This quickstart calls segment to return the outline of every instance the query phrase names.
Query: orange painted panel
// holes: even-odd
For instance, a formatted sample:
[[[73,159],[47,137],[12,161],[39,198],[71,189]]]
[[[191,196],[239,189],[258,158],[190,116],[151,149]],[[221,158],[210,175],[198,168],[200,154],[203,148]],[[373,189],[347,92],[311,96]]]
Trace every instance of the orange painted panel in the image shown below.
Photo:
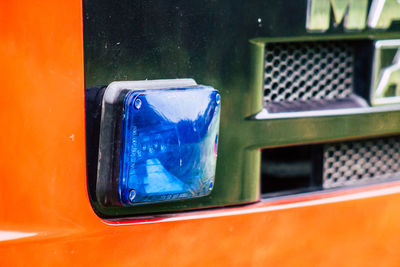
[[[398,183],[376,188],[370,188],[286,201],[263,203],[236,208],[217,209],[208,211],[187,213],[177,217],[148,221],[128,221],[117,223],[106,222],[97,217],[91,208],[87,193],[85,167],[84,95],[82,21],[82,9],[80,0],[61,1],[49,0],[36,1],[0,1],[0,73],[1,77],[0,122],[0,255],[1,265],[58,266],[206,265],[227,266],[268,265],[273,266],[314,265],[337,266],[398,266],[400,262],[400,187]]]

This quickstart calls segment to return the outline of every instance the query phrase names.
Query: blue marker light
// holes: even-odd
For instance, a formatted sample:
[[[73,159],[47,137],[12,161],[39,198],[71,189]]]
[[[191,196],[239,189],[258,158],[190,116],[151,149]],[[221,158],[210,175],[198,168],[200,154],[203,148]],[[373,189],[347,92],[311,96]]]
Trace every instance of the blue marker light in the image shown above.
[[[119,164],[118,191],[120,202],[126,206],[142,203],[158,202],[206,196],[213,190],[216,164],[220,109],[220,94],[211,87],[195,85],[182,88],[133,90],[127,93],[123,102],[120,159]]]

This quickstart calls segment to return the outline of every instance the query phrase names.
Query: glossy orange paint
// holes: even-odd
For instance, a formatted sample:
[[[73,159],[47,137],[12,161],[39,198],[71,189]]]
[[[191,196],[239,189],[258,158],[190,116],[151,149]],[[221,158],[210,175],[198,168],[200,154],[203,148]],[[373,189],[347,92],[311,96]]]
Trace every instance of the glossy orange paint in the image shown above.
[[[216,265],[235,266],[252,265],[291,266],[295,265],[398,266],[400,261],[400,194],[393,191],[374,196],[374,188],[320,195],[311,199],[332,199],[326,202],[308,202],[309,198],[296,199],[297,206],[285,206],[286,202],[268,202],[236,208],[230,208],[188,213],[175,218],[149,221],[128,221],[112,223],[101,220],[92,210],[87,193],[85,167],[84,94],[82,22],[81,0],[58,1],[52,0],[33,1],[25,0],[0,1],[0,72],[1,78],[0,123],[0,263],[5,266],[37,265],[44,266],[71,266],[194,265]],[[373,193],[351,198],[356,194],[364,191]],[[398,182],[385,187],[399,187]],[[334,199],[342,195],[345,199]]]

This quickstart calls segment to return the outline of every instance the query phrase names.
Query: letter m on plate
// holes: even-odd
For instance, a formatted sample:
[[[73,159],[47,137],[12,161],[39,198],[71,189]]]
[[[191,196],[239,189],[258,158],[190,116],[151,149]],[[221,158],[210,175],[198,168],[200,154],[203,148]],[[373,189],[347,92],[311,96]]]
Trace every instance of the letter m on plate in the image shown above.
[[[325,31],[329,29],[331,20],[331,10],[333,11],[334,23],[336,26],[343,22],[344,28],[348,30],[361,30],[365,28],[368,9],[368,0],[308,0],[307,19],[306,29],[313,31]]]

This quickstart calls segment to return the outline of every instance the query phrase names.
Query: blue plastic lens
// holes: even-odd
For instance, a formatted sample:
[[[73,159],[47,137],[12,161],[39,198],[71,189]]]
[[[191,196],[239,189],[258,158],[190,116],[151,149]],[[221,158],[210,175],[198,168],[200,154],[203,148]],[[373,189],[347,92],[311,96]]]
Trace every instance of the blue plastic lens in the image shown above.
[[[121,203],[125,205],[183,199],[204,196],[209,194],[213,188],[216,164],[220,106],[220,96],[216,90],[211,87],[200,86],[181,89],[173,89],[132,91],[127,94],[124,101],[121,141],[119,184],[119,192]]]

